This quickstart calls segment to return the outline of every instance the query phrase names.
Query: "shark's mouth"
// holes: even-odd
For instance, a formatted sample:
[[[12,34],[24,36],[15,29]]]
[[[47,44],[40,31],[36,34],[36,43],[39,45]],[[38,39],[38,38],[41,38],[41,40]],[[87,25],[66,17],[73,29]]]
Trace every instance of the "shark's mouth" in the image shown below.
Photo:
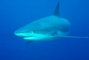
[[[21,37],[26,40],[40,40],[47,39],[51,39],[52,37],[52,35],[48,34],[35,33],[32,31],[29,33],[24,32],[26,33],[17,33],[14,35]]]
[[[43,37],[39,36],[41,37],[32,36],[34,37],[23,37],[23,39],[28,40],[36,40],[34,41],[38,40],[36,41],[40,40],[43,40],[49,38],[45,36]]]

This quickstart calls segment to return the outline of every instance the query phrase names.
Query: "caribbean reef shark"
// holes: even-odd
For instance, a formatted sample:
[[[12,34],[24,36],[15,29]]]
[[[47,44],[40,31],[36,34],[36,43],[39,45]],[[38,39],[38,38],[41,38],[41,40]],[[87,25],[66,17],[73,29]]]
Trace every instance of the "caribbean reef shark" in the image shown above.
[[[59,16],[59,1],[52,15],[39,19],[32,22],[22,27],[14,32],[15,35],[19,37],[21,37],[25,40],[32,41],[45,41],[54,40],[60,38],[89,38],[87,37],[82,37],[72,36],[68,36],[68,35],[70,31],[70,26],[71,26],[70,22],[66,19]]]

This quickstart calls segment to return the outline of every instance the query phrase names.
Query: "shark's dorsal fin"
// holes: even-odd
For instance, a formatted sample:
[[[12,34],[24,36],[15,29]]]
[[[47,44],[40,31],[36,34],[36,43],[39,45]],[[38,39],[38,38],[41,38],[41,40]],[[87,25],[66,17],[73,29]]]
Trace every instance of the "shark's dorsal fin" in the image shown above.
[[[58,2],[54,11],[53,14],[54,15],[58,17],[59,17],[59,2]]]

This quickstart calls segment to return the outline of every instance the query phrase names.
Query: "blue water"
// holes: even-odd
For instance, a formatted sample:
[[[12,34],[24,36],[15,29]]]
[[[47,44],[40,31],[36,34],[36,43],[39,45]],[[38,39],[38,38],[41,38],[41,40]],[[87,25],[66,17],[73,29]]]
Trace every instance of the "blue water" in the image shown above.
[[[75,39],[65,38],[52,41],[44,42],[33,42],[29,44],[26,44],[27,41],[23,40],[23,39],[18,37],[13,34],[15,30],[16,30],[21,27],[37,19],[42,18],[48,16],[52,14],[58,1],[59,0],[0,0],[0,60],[89,60],[89,39]],[[60,0],[60,16],[69,20],[72,26],[70,31],[71,31],[69,35],[82,36],[88,36],[89,38],[89,0]]]

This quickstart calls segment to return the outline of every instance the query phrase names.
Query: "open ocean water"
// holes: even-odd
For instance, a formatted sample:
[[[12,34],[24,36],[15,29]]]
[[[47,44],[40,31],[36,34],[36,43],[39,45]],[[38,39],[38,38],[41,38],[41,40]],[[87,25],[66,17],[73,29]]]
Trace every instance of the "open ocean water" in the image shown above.
[[[89,0],[0,0],[0,60],[89,60],[89,39],[69,38],[64,38],[56,40],[44,42],[33,42],[29,44],[26,44],[27,41],[23,40],[23,39],[18,37],[14,35],[14,31],[15,31],[19,28],[37,19],[42,18],[46,16],[48,16],[52,14],[58,1],[60,1],[60,16],[64,18],[69,20],[71,24],[71,28],[70,33],[69,35],[80,36],[85,36],[89,37]]]

